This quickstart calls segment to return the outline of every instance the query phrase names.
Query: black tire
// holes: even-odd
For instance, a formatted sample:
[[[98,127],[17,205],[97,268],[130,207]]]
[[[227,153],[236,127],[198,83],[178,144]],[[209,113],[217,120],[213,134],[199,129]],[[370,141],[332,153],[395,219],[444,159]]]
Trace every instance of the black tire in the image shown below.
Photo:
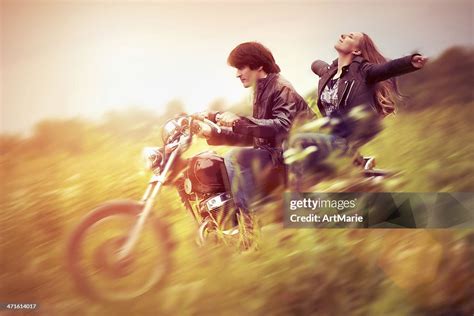
[[[201,224],[198,229],[196,241],[199,246],[203,246],[210,243],[212,238],[212,243],[218,243],[221,238],[225,236],[234,236],[240,233],[238,227],[238,226],[233,227],[227,230],[222,230],[217,232],[216,226],[212,220],[207,217]],[[219,233],[224,236],[218,236]],[[210,235],[214,235],[211,237]]]
[[[199,246],[205,246],[210,244],[217,245],[224,245],[233,246],[240,250],[247,250],[254,244],[254,228],[252,216],[246,215],[238,214],[238,223],[236,226],[226,229],[220,229],[211,218],[207,218],[202,222],[197,231],[196,242]]]
[[[143,204],[133,201],[124,200],[109,202],[97,208],[88,214],[75,229],[67,242],[66,255],[66,265],[79,291],[84,295],[92,299],[104,301],[119,301],[128,300],[142,295],[148,291],[163,284],[172,267],[172,252],[174,245],[167,225],[155,218],[151,217],[147,221],[152,225],[153,237],[153,247],[160,247],[160,256],[156,266],[153,266],[153,274],[137,289],[127,289],[123,292],[116,290],[109,291],[100,289],[93,281],[85,266],[80,263],[85,256],[85,239],[93,226],[106,219],[115,219],[119,217],[125,218],[127,225],[130,219],[130,226],[136,221],[137,217],[143,208]],[[122,235],[106,241],[93,251],[101,267],[93,276],[99,273],[101,277],[106,277],[113,282],[117,282],[128,275],[130,270],[129,266],[134,260],[133,253],[120,261],[110,254],[115,251],[123,244],[128,231],[124,231]],[[135,271],[144,267],[137,266]]]

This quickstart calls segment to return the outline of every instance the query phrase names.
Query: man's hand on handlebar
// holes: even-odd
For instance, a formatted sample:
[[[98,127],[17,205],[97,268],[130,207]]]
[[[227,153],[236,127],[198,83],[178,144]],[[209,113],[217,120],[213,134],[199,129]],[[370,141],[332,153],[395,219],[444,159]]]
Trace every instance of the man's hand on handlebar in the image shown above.
[[[216,117],[217,124],[221,126],[223,126],[232,127],[233,123],[239,119],[241,118],[237,115],[231,112],[222,112],[224,113],[219,113]]]
[[[193,133],[199,137],[203,137],[208,138],[213,134],[213,129],[218,134],[220,134],[222,129],[229,129],[236,120],[241,118],[240,117],[230,112],[212,112],[204,111],[191,115],[194,119],[192,129]]]
[[[198,120],[194,120],[193,123],[193,131],[196,136],[203,138],[208,138],[211,136],[212,132],[212,127],[210,126],[206,123],[202,121]]]

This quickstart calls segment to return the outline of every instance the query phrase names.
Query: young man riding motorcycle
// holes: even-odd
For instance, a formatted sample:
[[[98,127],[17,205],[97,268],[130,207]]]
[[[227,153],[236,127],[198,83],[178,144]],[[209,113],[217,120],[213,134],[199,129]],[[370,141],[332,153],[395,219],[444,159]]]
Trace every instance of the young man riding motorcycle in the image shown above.
[[[201,123],[199,135],[206,137],[209,145],[245,146],[231,150],[225,157],[225,164],[232,192],[236,206],[242,211],[248,213],[252,200],[262,193],[268,184],[275,184],[275,178],[266,175],[274,175],[283,170],[282,143],[287,137],[292,124],[297,116],[311,116],[312,112],[305,101],[295,90],[291,84],[280,75],[280,69],[270,51],[264,46],[257,42],[247,42],[239,45],[233,49],[228,57],[228,64],[236,69],[236,77],[240,79],[244,87],[253,89],[253,115],[249,117],[242,116],[229,112],[205,112],[203,116],[227,128],[218,133],[207,125]],[[283,172],[281,177],[276,177],[283,182]]]

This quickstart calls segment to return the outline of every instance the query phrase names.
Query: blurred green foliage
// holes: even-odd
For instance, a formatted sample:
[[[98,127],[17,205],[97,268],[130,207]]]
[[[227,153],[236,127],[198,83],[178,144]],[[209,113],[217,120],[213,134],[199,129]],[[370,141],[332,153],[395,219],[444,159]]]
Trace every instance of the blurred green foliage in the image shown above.
[[[307,315],[470,315],[474,309],[472,301],[474,252],[474,231],[470,230],[296,230],[284,229],[273,220],[279,217],[279,208],[273,204],[261,211],[262,221],[268,223],[262,229],[258,250],[240,254],[229,248],[215,247],[198,248],[194,243],[196,226],[181,204],[173,188],[165,188],[155,208],[158,217],[170,224],[177,247],[173,255],[174,267],[165,286],[127,303],[107,304],[89,301],[78,295],[64,267],[64,254],[67,237],[85,214],[104,201],[120,198],[140,199],[150,175],[141,168],[140,153],[142,146],[160,144],[158,128],[167,118],[179,113],[173,105],[164,117],[148,111],[132,109],[125,112],[107,114],[101,122],[93,123],[81,120],[50,120],[39,123],[31,137],[24,138],[14,135],[1,135],[0,140],[1,192],[0,201],[0,302],[39,302],[41,315]],[[455,48],[447,51],[424,70],[408,76],[401,86],[414,103],[398,115],[385,119],[385,128],[381,135],[362,149],[362,153],[376,155],[380,167],[401,171],[396,188],[401,191],[473,191],[474,158],[472,125],[474,118],[472,91],[472,50]],[[189,155],[207,147],[201,140]],[[323,188],[336,179],[319,184]]]

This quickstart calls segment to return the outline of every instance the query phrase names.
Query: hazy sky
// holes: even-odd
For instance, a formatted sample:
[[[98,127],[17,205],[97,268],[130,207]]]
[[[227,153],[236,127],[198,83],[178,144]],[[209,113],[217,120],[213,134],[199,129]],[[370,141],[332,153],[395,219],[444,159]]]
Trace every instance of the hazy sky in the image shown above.
[[[310,70],[310,63],[316,59],[332,60],[336,57],[333,45],[341,32],[362,31],[368,33],[387,57],[394,58],[419,50],[429,56],[435,56],[452,45],[473,45],[473,1],[394,1],[388,0],[366,1],[323,1],[235,2],[223,1],[209,2],[83,1],[1,1],[1,93],[0,132],[27,131],[35,122],[48,117],[71,117],[76,116],[96,118],[106,111],[123,109],[135,105],[155,109],[159,114],[167,102],[176,98],[182,100],[190,112],[204,109],[214,99],[223,98],[230,104],[248,97],[249,93],[235,77],[235,70],[226,65],[227,54],[238,44],[245,41],[259,41],[271,49],[283,74],[301,94],[305,94],[315,87],[317,79]]]

